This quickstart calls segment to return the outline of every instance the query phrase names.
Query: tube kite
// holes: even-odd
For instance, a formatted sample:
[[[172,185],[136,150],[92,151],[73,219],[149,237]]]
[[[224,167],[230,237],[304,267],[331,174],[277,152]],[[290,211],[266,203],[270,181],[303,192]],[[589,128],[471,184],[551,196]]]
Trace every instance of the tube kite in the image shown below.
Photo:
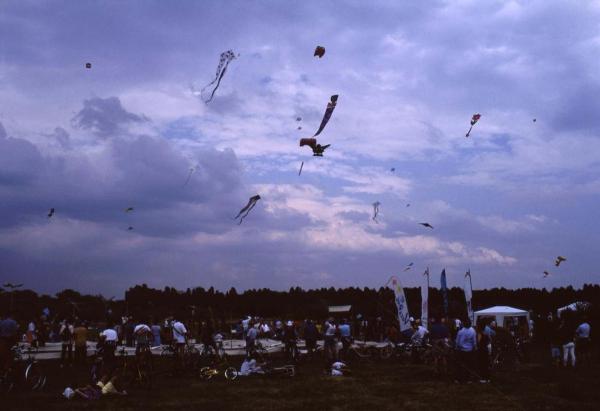
[[[210,94],[209,98],[205,99],[202,96],[204,103],[209,103],[213,98],[215,93],[218,88],[230,62],[236,57],[232,50],[228,50],[228,51],[221,53],[219,63],[217,67],[215,78],[201,90],[201,96],[206,89],[210,87],[216,83],[215,87]]]
[[[336,106],[338,98],[338,95],[333,95],[330,97],[330,101],[328,104],[321,123],[318,130],[317,131],[314,135],[313,137],[315,137],[319,135],[323,130],[327,124],[330,119],[333,112]]]
[[[240,217],[240,220],[238,224],[242,224],[243,220],[255,206],[257,202],[261,199],[260,195],[256,195],[250,198],[246,206],[242,208],[238,214],[234,219],[236,220]]]
[[[467,133],[465,137],[469,137],[470,135],[470,133],[474,125],[477,123],[481,116],[481,114],[477,113],[475,114],[473,114],[470,124],[471,124],[470,128]]]
[[[371,205],[373,205],[373,207],[374,213],[372,219],[374,221],[377,223],[378,223],[377,219],[376,219],[379,213],[379,209],[380,203],[381,202],[377,201]]]

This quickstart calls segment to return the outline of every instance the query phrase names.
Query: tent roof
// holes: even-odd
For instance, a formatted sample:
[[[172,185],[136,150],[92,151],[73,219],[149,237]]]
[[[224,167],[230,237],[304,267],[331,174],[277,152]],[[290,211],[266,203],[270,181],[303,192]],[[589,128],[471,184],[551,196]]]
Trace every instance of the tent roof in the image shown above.
[[[477,311],[473,313],[479,316],[484,315],[489,315],[520,316],[526,315],[529,313],[525,310],[524,310],[508,306],[495,306]]]
[[[328,308],[330,313],[349,312],[351,309],[351,305],[342,305],[340,306],[329,306]]]

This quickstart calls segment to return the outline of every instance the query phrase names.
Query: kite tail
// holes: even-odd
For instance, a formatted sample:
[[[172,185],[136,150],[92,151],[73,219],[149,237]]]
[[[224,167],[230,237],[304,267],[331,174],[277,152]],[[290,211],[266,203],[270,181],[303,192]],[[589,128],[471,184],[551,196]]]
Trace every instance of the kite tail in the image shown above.
[[[302,171],[304,162],[302,161],[300,169],[298,175],[300,176]]]
[[[239,224],[240,226],[244,219],[254,207],[256,204],[256,202],[252,204],[246,212],[240,219],[240,223],[239,221],[238,226]]]
[[[183,186],[184,188],[187,185],[190,180],[193,173],[193,170],[190,170],[190,172]]]
[[[210,96],[209,99],[204,102],[207,104],[213,99],[214,95],[216,92],[225,73],[228,65],[230,63],[227,63],[223,69],[218,79],[217,83]]]
[[[470,133],[473,127],[473,126],[472,124],[468,131],[465,137],[469,137],[470,135]]]

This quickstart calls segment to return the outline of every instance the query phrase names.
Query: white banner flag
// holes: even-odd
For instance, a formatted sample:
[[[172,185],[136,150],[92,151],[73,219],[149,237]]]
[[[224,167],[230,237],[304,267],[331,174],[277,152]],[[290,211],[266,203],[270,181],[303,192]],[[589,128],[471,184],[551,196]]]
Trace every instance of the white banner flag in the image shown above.
[[[473,324],[474,321],[474,314],[472,304],[472,286],[470,270],[465,273],[465,282],[464,291],[467,308],[468,317]]]
[[[421,286],[421,297],[422,301],[421,314],[421,325],[428,328],[428,300],[429,278],[429,269],[427,268],[423,275],[425,276],[425,284]]]
[[[393,275],[389,280],[387,285],[391,284],[395,294],[395,301],[397,309],[397,314],[399,322],[400,328],[400,332],[404,331],[411,328],[410,317],[405,296],[404,291],[402,287],[398,278]]]

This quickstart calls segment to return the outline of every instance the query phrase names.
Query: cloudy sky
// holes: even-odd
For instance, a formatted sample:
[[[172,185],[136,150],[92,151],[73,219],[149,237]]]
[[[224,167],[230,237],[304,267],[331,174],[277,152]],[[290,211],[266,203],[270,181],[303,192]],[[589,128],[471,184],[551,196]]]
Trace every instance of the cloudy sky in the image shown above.
[[[88,292],[120,295],[128,287],[142,282],[155,287],[275,288],[384,285],[391,274],[398,274],[408,286],[420,285],[424,268],[430,266],[434,286],[443,267],[447,268],[449,285],[462,285],[464,270],[472,268],[474,287],[549,287],[597,282],[600,235],[600,23],[600,2],[528,1],[212,1],[36,1],[0,1],[0,280],[22,282],[36,291],[53,292],[68,287]],[[309,148],[297,146],[299,139],[315,133],[331,94],[339,94],[337,109],[318,140],[332,144],[323,158],[312,157]],[[195,92],[213,79],[220,53],[229,49],[240,55],[231,63],[213,101],[206,105]],[[240,226],[232,219],[252,195],[263,197]],[[469,138],[464,138],[473,113],[483,114]],[[316,44],[327,48],[323,59],[312,57]],[[371,219],[375,200],[381,203],[378,224]],[[552,263],[559,253],[569,259],[557,269]],[[431,222],[433,231],[417,223]],[[401,272],[412,261],[413,270]]]

